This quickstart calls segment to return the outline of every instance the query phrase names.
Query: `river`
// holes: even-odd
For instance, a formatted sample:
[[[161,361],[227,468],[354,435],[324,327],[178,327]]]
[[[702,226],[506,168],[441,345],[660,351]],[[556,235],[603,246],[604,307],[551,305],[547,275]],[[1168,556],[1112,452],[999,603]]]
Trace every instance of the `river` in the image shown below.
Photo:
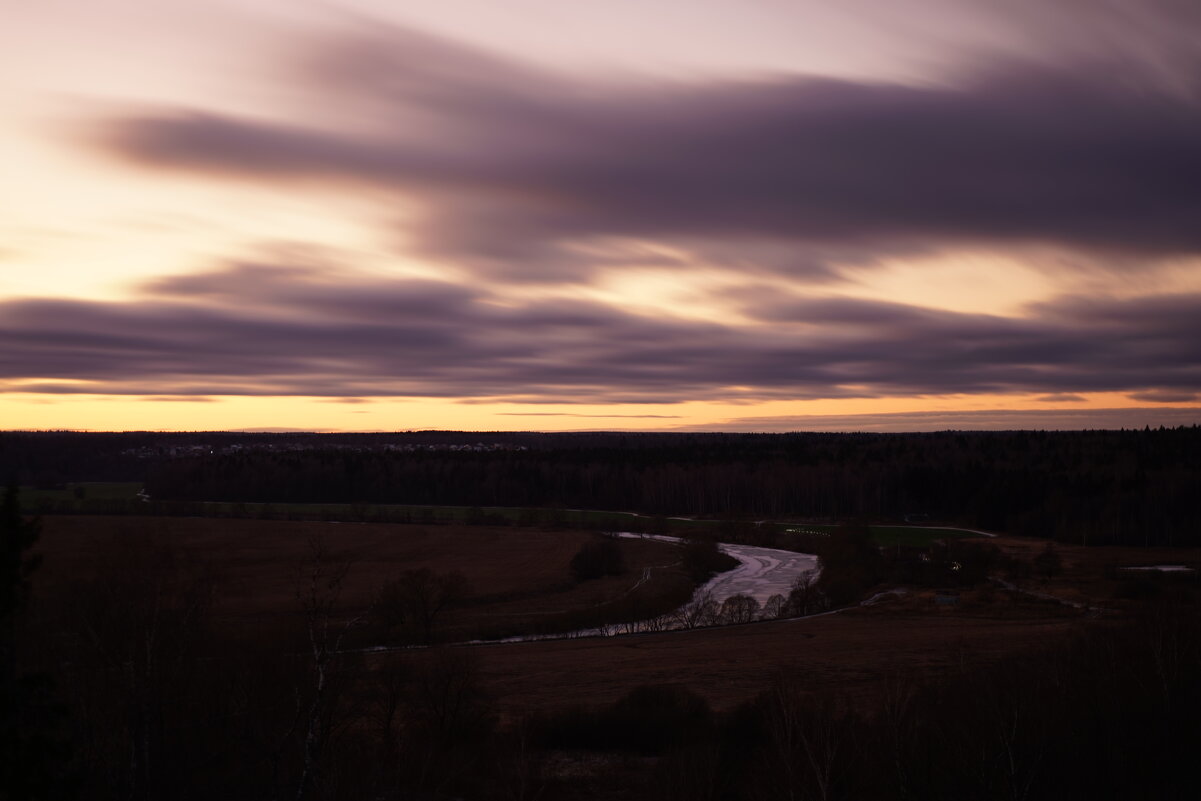
[[[819,561],[815,555],[777,549],[737,544],[718,543],[718,549],[739,561],[738,567],[717,575],[696,590],[688,607],[707,598],[719,607],[730,597],[742,595],[754,598],[761,607],[774,595],[787,597],[795,582],[805,573],[817,574]],[[518,636],[496,640],[474,641],[470,644],[490,644],[607,636],[648,632],[678,630],[696,627],[685,622],[692,616],[683,613],[687,606],[676,613],[661,616],[655,619],[555,634]],[[615,535],[624,538],[646,538],[675,543],[682,542],[678,537],[622,532]]]

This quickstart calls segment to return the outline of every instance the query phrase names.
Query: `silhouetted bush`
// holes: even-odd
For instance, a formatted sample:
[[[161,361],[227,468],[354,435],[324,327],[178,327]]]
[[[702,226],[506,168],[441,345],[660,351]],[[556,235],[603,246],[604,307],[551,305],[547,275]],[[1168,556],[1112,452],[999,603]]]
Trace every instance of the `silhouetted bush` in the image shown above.
[[[685,568],[696,581],[704,581],[714,574],[730,570],[739,564],[737,560],[720,550],[714,538],[699,536],[694,536],[685,540],[682,546],[682,558]]]
[[[1148,576],[1140,576],[1138,577],[1124,578],[1118,582],[1113,591],[1113,597],[1121,599],[1134,600],[1145,600],[1153,598],[1161,594],[1163,588],[1161,583]]]
[[[868,589],[877,584],[883,576],[883,559],[879,549],[873,541],[869,530],[866,526],[844,525],[830,535],[819,553],[821,571],[817,586],[833,606],[843,606],[860,600]]]
[[[553,714],[534,718],[529,722],[536,741],[543,748],[622,751],[646,754],[658,754],[686,743],[703,740],[712,736],[714,724],[713,714],[706,699],[685,687],[674,684],[657,684],[637,687],[609,706],[575,706]]]
[[[570,569],[573,576],[578,582],[599,578],[608,575],[621,575],[624,571],[624,561],[618,542],[610,537],[600,537],[583,545],[570,561]]]

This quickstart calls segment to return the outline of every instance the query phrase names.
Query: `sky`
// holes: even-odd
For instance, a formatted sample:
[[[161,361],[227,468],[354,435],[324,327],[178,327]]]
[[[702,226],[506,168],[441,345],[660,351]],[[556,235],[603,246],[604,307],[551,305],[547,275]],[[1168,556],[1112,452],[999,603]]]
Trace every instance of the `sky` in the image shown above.
[[[0,429],[173,430],[924,430],[1002,428],[1114,428],[1201,423],[1201,8],[1194,0],[610,0],[604,4],[543,0],[89,0],[10,1],[0,35],[0,155]]]

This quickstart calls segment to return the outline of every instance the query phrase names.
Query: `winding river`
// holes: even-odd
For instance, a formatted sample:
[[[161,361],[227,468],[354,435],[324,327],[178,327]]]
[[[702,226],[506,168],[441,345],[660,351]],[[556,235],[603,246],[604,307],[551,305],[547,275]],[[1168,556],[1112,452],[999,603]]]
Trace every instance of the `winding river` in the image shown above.
[[[818,567],[816,556],[783,550],[745,545],[718,543],[718,549],[734,558],[740,563],[737,567],[718,575],[697,589],[690,604],[706,596],[719,606],[728,598],[738,595],[753,597],[762,607],[774,595],[787,597],[796,580],[806,573],[816,574]],[[480,640],[469,643],[479,645],[590,637],[599,637],[655,631],[681,630],[689,627],[668,615],[651,620],[554,634],[518,636],[495,640]],[[646,538],[675,543],[682,542],[678,537],[622,532],[615,535],[624,538]]]
[[[816,574],[818,558],[814,555],[776,549],[745,545],[718,543],[718,549],[740,561],[739,566],[716,576],[697,590],[697,595],[708,593],[718,604],[735,595],[745,595],[753,598],[763,606],[771,596],[778,594],[787,597],[793,585],[802,574],[809,572]],[[680,538],[666,536],[620,533],[622,538],[648,538],[677,543],[681,542]]]

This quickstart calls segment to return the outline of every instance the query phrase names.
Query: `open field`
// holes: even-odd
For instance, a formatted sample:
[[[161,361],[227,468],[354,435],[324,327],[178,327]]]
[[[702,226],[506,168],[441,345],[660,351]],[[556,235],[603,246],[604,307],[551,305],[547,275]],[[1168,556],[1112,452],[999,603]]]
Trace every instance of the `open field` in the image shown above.
[[[22,488],[24,502],[31,511],[44,514],[155,514],[199,513],[206,517],[272,519],[285,518],[320,521],[402,522],[429,525],[507,525],[606,530],[645,530],[654,524],[678,534],[693,532],[715,533],[725,520],[676,517],[657,518],[633,512],[616,511],[492,506],[479,507],[384,504],[313,503],[266,503],[207,501],[198,502],[144,501],[139,498],[140,483],[69,483],[62,489]],[[873,538],[880,545],[927,547],[937,540],[979,536],[977,532],[952,527],[868,525]],[[837,524],[782,521],[769,521],[789,530],[827,534],[840,528]]]
[[[61,488],[21,487],[21,502],[31,510],[54,503],[64,503],[70,505],[78,504],[79,508],[86,508],[87,501],[124,500],[134,500],[142,487],[141,482],[75,482],[66,484]]]
[[[459,524],[536,526],[551,528],[592,528],[611,531],[645,528],[654,518],[632,512],[615,511],[493,506],[478,507],[407,504],[303,503],[143,500],[137,496],[143,485],[136,483],[69,483],[62,489],[21,488],[22,502],[32,514],[189,514],[221,518],[255,518],[327,521],[402,522],[431,525]],[[721,521],[668,518],[660,524],[676,529],[710,530]]]
[[[988,585],[961,593],[957,606],[948,609],[935,603],[933,590],[912,591],[871,606],[807,618],[603,640],[573,640],[473,648],[491,687],[506,714],[515,717],[532,710],[550,710],[563,705],[565,687],[572,696],[595,702],[611,702],[637,686],[658,683],[681,683],[706,698],[715,708],[726,709],[761,692],[777,670],[799,675],[812,692],[835,691],[870,700],[893,677],[928,679],[937,675],[990,664],[1016,654],[1043,649],[1088,628],[1118,621],[1141,602],[1120,597],[1130,578],[1113,575],[1112,566],[1170,562],[1201,568],[1201,549],[1056,546],[1062,561],[1062,572],[1049,579],[1033,576],[1018,582],[1018,592]],[[1004,551],[1030,561],[1047,546],[1047,541],[1022,538],[987,539]],[[1177,586],[1196,584],[1196,576],[1165,579]]]
[[[777,670],[794,673],[813,691],[833,690],[854,695],[871,695],[890,676],[926,678],[968,663],[977,665],[1050,643],[1087,624],[1082,615],[1063,608],[1015,599],[1015,605],[988,615],[934,609],[930,600],[900,611],[881,607],[854,609],[840,614],[736,626],[604,639],[572,640],[474,647],[489,686],[510,718],[578,702],[597,703],[610,702],[642,684],[679,683],[705,697],[716,709],[727,709],[765,690]]]
[[[676,546],[651,540],[621,540],[626,569],[623,575],[573,583],[568,566],[573,555],[594,536],[585,532],[511,528],[330,523],[191,518],[49,516],[45,517],[38,549],[45,560],[35,583],[36,598],[49,613],[71,596],[80,583],[126,573],[132,564],[143,568],[147,553],[172,551],[191,573],[211,575],[215,589],[214,617],[216,625],[243,632],[294,623],[299,615],[297,593],[312,565],[312,541],[317,538],[328,546],[328,566],[349,565],[338,602],[347,617],[367,607],[384,583],[405,571],[425,568],[440,574],[458,570],[466,578],[470,593],[463,607],[446,613],[444,636],[456,640],[554,628],[557,616],[577,614],[627,597],[649,569],[649,580],[636,590],[648,603],[671,606],[687,599],[693,585],[680,569]]]
[[[339,602],[347,616],[366,607],[383,583],[405,569],[458,570],[469,580],[473,601],[446,616],[445,639],[459,640],[535,630],[561,615],[599,607],[626,596],[649,567],[653,592],[661,599],[689,592],[673,546],[647,539],[622,540],[628,567],[625,574],[574,585],[566,568],[572,556],[592,535],[578,531],[552,531],[527,528],[295,522],[228,519],[47,516],[39,549],[46,560],[36,583],[37,596],[49,610],[82,580],[119,570],[135,550],[170,544],[192,566],[204,565],[216,578],[215,622],[228,630],[248,632],[296,624],[299,575],[311,563],[310,542],[315,536],[328,543],[331,562],[351,564]],[[1002,589],[984,588],[965,593],[955,609],[936,607],[930,591],[916,592],[839,614],[742,626],[613,638],[463,647],[479,660],[487,685],[509,717],[562,704],[566,698],[609,701],[642,684],[680,681],[722,709],[758,693],[775,670],[801,672],[812,686],[866,694],[890,674],[926,675],[969,662],[987,662],[1054,640],[1098,621],[1083,609]],[[1201,565],[1201,550],[1058,547],[1063,571],[1051,578],[1028,577],[1018,587],[1108,611],[1102,618],[1117,615],[1132,602],[1119,598],[1125,579],[1114,574],[1112,566],[1167,562]],[[1046,547],[1045,541],[1003,537],[990,540],[1005,552],[1030,560]],[[366,667],[375,669],[414,655],[380,654],[367,657]]]
[[[882,546],[896,545],[912,547],[928,547],[936,541],[955,538],[980,536],[979,532],[949,527],[896,526],[878,525],[868,525],[873,541]],[[830,524],[779,522],[780,526],[788,531],[807,532],[828,534],[838,529],[837,525]]]
[[[118,571],[150,545],[170,546],[192,567],[204,566],[216,580],[215,624],[237,633],[298,624],[297,589],[311,560],[310,541],[318,537],[329,545],[329,562],[351,565],[338,603],[347,617],[366,607],[380,587],[405,569],[458,570],[468,579],[473,601],[446,616],[444,639],[460,640],[551,628],[556,616],[597,608],[627,595],[649,567],[653,591],[663,598],[689,592],[673,546],[647,539],[622,540],[628,567],[624,575],[574,584],[566,568],[572,556],[592,536],[584,532],[492,527],[296,522],[226,519],[58,516],[45,518],[40,548],[46,559],[35,588],[49,610],[82,580]],[[802,671],[815,686],[865,692],[892,671],[926,674],[966,661],[988,660],[1038,645],[1089,623],[1082,610],[1001,590],[967,595],[957,609],[936,608],[928,591],[835,615],[743,626],[616,638],[467,647],[481,662],[488,685],[509,715],[555,706],[567,696],[609,701],[641,683],[681,682],[695,689],[720,708],[758,693],[773,670]],[[1116,580],[1104,578],[1107,563],[1139,563],[1139,549],[1090,549],[1062,547],[1064,573],[1051,582],[1028,581],[1029,586],[1100,606],[1113,595]],[[1045,543],[1014,538],[994,540],[1005,550],[1032,557]],[[1165,553],[1155,559],[1197,561],[1195,550]],[[368,666],[386,665],[395,655],[370,656]]]
[[[1139,548],[1120,546],[1088,547],[1056,544],[1052,548],[1061,561],[1061,571],[1051,576],[1032,576],[1018,582],[1022,588],[1049,594],[1068,602],[1114,609],[1126,609],[1175,589],[1201,589],[1201,547],[1173,548],[1169,547]],[[989,541],[1004,553],[1031,561],[1048,547],[1047,541],[1029,538],[1000,536]],[[1175,564],[1190,567],[1196,572],[1178,575],[1139,575],[1123,571],[1119,568],[1153,564]]]

